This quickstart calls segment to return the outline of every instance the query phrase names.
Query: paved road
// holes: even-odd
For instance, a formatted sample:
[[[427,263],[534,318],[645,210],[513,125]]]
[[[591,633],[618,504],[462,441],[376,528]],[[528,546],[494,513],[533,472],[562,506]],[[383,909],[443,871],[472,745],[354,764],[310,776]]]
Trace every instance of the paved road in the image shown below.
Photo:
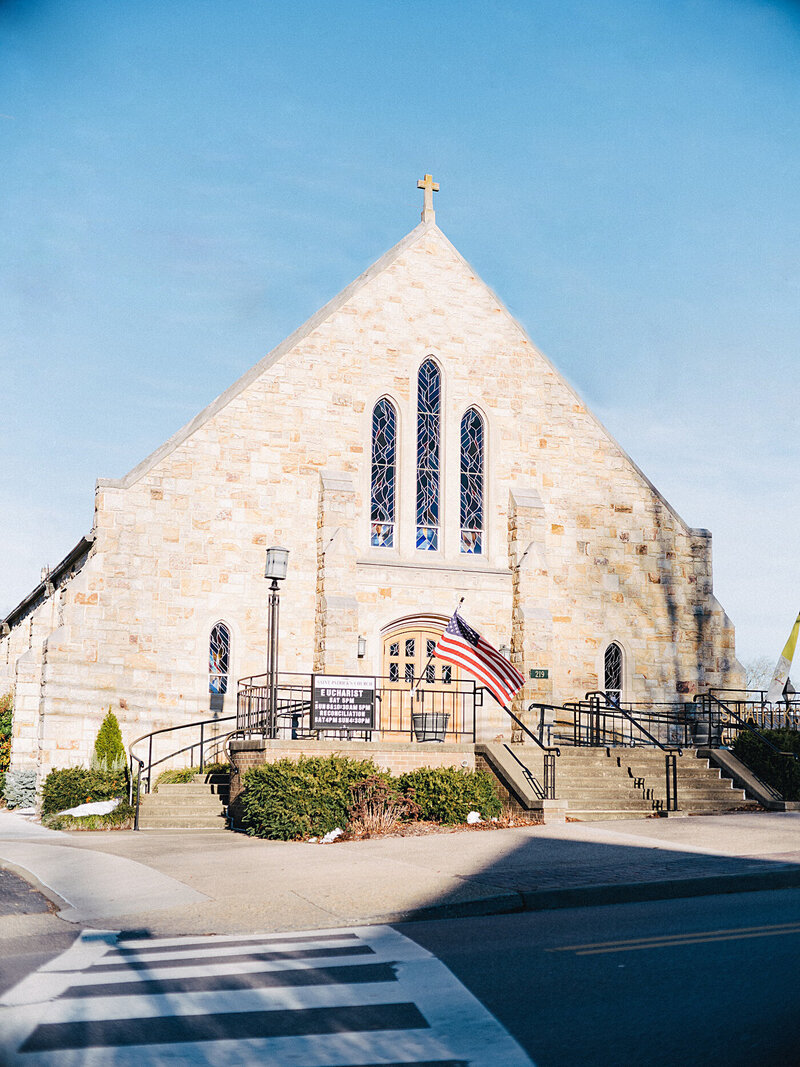
[[[438,956],[526,1049],[539,1067],[614,1067],[621,1064],[746,1067],[797,1067],[800,1063],[800,890],[788,890],[404,925],[397,928]]]
[[[615,1067],[620,1064],[746,1067],[796,1067],[800,1062],[800,990],[796,975],[800,949],[800,889],[523,914],[320,931],[153,939],[86,930],[68,951],[44,964],[0,999],[1,1063],[84,1067],[172,1063],[323,1067],[370,1064],[505,1067],[534,1063],[541,1067]]]
[[[115,934],[86,930],[68,951],[44,965],[0,999],[1,1063],[67,1067],[132,1067],[162,1064],[272,1065],[276,1067],[392,1064],[396,1067],[464,1067],[468,1065],[528,1067],[531,1060],[483,1007],[434,956],[390,927],[373,926],[359,929],[231,937],[152,939],[117,939]]]

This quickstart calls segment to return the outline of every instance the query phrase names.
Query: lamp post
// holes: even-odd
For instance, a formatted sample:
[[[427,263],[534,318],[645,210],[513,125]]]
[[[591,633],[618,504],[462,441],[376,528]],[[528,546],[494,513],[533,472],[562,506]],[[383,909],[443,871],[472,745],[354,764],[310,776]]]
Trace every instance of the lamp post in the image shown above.
[[[269,696],[268,708],[269,722],[269,737],[274,738],[277,734],[277,685],[279,606],[279,583],[287,576],[289,549],[281,547],[272,547],[267,549],[266,556],[265,577],[271,580],[269,602],[268,676]]]

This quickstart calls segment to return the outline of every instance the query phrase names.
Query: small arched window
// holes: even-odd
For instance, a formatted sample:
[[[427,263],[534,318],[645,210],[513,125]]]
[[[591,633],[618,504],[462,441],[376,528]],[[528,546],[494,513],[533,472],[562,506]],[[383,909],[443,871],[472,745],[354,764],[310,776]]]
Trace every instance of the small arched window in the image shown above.
[[[470,409],[465,413],[461,423],[461,442],[460,483],[461,502],[460,506],[461,552],[472,554],[481,554],[483,545],[484,466],[484,431],[483,422],[477,411]]]
[[[394,542],[396,487],[396,447],[397,425],[396,413],[392,404],[385,397],[374,406],[372,422],[371,476],[371,546],[393,548]]]
[[[424,550],[437,550],[440,521],[440,422],[441,378],[439,368],[431,358],[421,365],[418,378],[416,530],[416,548]]]
[[[226,625],[222,622],[217,622],[211,630],[209,645],[209,693],[223,695],[227,692],[230,656],[230,634]]]
[[[604,657],[604,690],[609,698],[618,702],[621,698],[623,685],[623,655],[621,647],[614,641],[606,649]]]

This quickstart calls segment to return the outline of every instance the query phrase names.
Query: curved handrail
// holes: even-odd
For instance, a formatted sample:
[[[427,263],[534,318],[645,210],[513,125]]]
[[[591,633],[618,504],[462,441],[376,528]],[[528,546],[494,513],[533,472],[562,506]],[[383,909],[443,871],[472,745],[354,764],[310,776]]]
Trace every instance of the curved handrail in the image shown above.
[[[142,735],[129,744],[128,749],[130,767],[129,782],[129,802],[133,805],[133,761],[138,764],[136,776],[136,798],[134,824],[134,829],[139,830],[140,799],[142,794],[142,779],[145,766],[147,767],[145,792],[149,793],[152,785],[152,772],[153,768],[188,751],[200,747],[201,770],[203,765],[203,747],[206,742],[203,735],[205,725],[217,724],[235,719],[236,714],[227,716],[211,718],[159,729]],[[176,732],[189,729],[200,729],[200,740],[171,752],[155,761],[152,758],[153,738],[162,734]],[[144,740],[150,741],[147,762],[133,751],[134,747]],[[211,737],[208,742],[217,741],[218,737]]]

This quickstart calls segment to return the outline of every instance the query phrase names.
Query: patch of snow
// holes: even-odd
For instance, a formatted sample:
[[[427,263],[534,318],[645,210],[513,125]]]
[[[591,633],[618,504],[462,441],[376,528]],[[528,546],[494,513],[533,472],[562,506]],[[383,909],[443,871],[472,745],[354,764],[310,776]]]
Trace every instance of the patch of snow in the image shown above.
[[[470,825],[476,824],[482,822],[479,811],[472,811],[467,814],[466,823]]]
[[[321,843],[331,843],[335,841],[338,837],[342,835],[344,831],[338,827],[326,834],[321,838]]]
[[[116,799],[100,802],[94,802],[82,804],[58,813],[68,815],[79,816],[108,814],[116,808],[122,801],[118,798]]]

